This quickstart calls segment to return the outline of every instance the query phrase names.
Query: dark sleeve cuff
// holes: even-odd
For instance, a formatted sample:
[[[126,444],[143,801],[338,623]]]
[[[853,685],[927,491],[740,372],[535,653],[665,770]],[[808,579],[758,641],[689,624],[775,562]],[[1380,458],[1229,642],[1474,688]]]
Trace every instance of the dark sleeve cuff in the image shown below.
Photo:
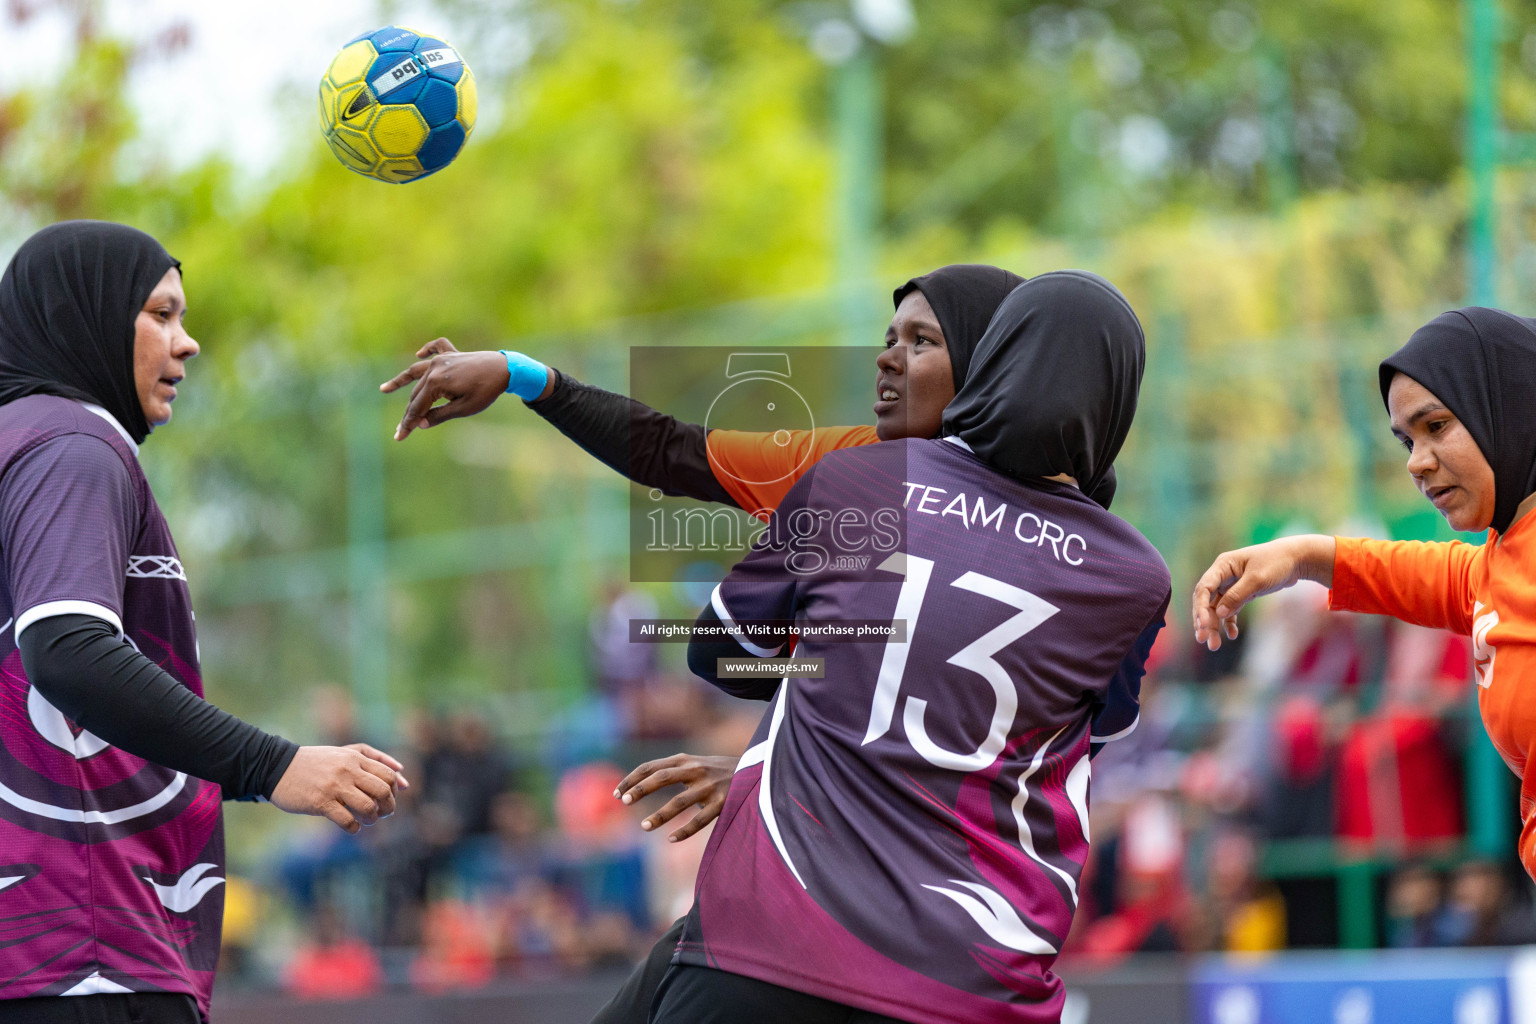
[[[253,790],[262,799],[270,801],[277,785],[287,770],[299,749],[299,745],[276,734],[266,734],[263,748],[254,759],[256,761],[255,772],[259,781]]]
[[[697,618],[695,625],[695,638],[690,641],[687,652],[687,660],[690,670],[696,675],[732,696],[743,699],[767,701],[773,699],[781,680],[775,677],[747,676],[722,680],[717,671],[719,660],[723,658],[746,658],[748,654],[737,640],[728,635],[718,639],[702,639],[710,633],[719,633],[725,626],[712,604],[705,606]]]

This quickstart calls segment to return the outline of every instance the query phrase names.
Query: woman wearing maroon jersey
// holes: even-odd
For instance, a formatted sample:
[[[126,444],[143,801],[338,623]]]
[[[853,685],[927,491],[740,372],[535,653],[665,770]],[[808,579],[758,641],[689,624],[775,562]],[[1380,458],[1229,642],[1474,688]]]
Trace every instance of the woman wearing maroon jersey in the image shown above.
[[[1117,690],[1116,665],[1154,639],[1169,598],[1169,571],[1144,537],[1086,497],[1112,466],[1134,417],[1145,353],[1140,324],[1119,292],[1096,275],[1068,270],[1035,278],[1006,297],[973,356],[966,382],[944,412],[942,439],[908,439],[830,453],[791,489],[751,552],[716,589],[690,642],[689,667],[733,696],[773,701],[737,771],[702,862],[694,905],[651,1017],[656,1024],[911,1022],[918,1024],[1053,1024],[1060,1019],[1064,989],[1049,969],[1069,931],[1088,848],[1089,756],[1107,712],[1134,713],[1134,692]],[[759,627],[792,620],[800,637],[791,663],[752,668],[781,649]],[[854,627],[883,623],[899,630],[884,643],[837,642]]]
[[[996,266],[957,263],[909,280],[893,292],[895,311],[876,361],[878,406],[875,425],[792,431],[790,444],[773,444],[767,434],[707,429],[681,421],[632,399],[581,382],[517,352],[459,352],[443,337],[418,350],[417,361],[380,387],[386,393],[414,384],[395,437],[483,411],[504,393],[514,394],[594,457],[635,482],[675,495],[736,506],[766,519],[795,481],[829,450],[912,436],[936,436],[944,410],[964,381],[971,354],[1001,301],[1026,279]],[[685,788],[641,823],[646,830],[656,829],[692,806],[699,810],[669,837],[676,843],[695,834],[718,816],[736,759],[680,754],[643,763],[625,777],[616,793],[629,803],[674,784]],[[1093,496],[1107,507],[1116,487],[1112,471]],[[665,935],[656,949],[671,946]],[[643,1007],[630,1017],[643,1021]]]
[[[895,312],[876,362],[877,425],[794,432],[790,445],[769,443],[767,435],[715,430],[677,420],[626,397],[589,386],[517,353],[457,351],[443,338],[419,350],[418,361],[381,387],[386,393],[416,381],[396,436],[482,411],[504,392],[520,394],[531,407],[593,456],[636,482],[700,500],[720,502],[768,516],[798,478],[829,451],[886,440],[937,435],[946,406],[965,382],[972,353],[1001,301],[1025,279],[995,266],[964,264],[944,267],[906,282],[893,293]],[[696,833],[719,815],[737,759],[680,754],[639,765],[616,790],[628,803],[673,785],[685,788],[641,822],[647,830],[658,828],[692,806],[698,810],[669,837],[675,843]],[[663,938],[593,1024],[642,1023],[680,934],[681,920]],[[1093,499],[1108,508],[1116,486],[1112,467],[1092,491]],[[1121,674],[1132,683],[1141,676],[1141,664],[1132,657]]]
[[[172,404],[198,346],[182,325],[186,306],[178,263],[149,235],[118,224],[72,220],[40,230],[21,246],[0,279],[0,809],[0,917],[10,923],[0,951],[0,1017],[9,1022],[193,1022],[206,1018],[219,946],[224,879],[221,799],[265,799],[290,812],[323,815],[350,833],[392,812],[400,764],[371,747],[302,747],[249,725],[204,701],[186,573],[138,460],[138,445],[172,418]]]

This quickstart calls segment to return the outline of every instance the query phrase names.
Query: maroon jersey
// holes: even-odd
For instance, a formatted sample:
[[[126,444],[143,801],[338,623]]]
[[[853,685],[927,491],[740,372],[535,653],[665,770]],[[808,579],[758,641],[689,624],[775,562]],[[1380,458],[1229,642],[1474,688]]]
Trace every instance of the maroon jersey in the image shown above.
[[[127,642],[201,696],[196,637],[187,582],[171,534],[138,463],[136,447],[108,413],[54,396],[31,396],[0,406],[0,921],[0,1000],[36,996],[168,991],[192,994],[207,1015],[219,947],[225,871],[220,788],[117,749],[75,726],[27,683],[15,637],[38,618],[71,613],[94,615],[117,627]]]
[[[751,552],[718,587],[713,604],[727,624],[793,618],[803,630],[794,658],[824,658],[824,677],[785,679],[740,766],[704,857],[676,961],[730,971],[918,1024],[1058,1021],[1064,990],[1050,968],[1070,928],[1087,851],[1090,725],[1108,699],[1116,669],[1151,624],[1161,622],[1170,594],[1170,576],[1159,554],[1134,529],[1065,483],[1022,484],[998,474],[958,443],[913,439],[831,453],[794,487]],[[908,643],[848,643],[817,639],[817,626],[866,620],[905,621]],[[746,652],[768,654],[768,644],[752,643]]]

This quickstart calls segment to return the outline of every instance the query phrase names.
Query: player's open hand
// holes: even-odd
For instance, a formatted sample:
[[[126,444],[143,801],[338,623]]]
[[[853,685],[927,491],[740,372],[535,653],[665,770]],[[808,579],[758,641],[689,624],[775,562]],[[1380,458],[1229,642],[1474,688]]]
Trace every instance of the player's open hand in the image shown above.
[[[345,745],[344,749],[354,750],[375,761],[382,762],[395,772],[393,787],[396,791],[410,789],[410,784],[403,772],[404,766],[398,759],[363,742],[358,742]]]
[[[1211,652],[1219,649],[1223,639],[1235,639],[1238,635],[1237,612],[1250,600],[1291,586],[1303,579],[1309,579],[1331,587],[1335,542],[1332,536],[1309,535],[1285,538],[1221,554],[1198,580],[1193,595],[1193,616],[1196,642],[1205,643]]]
[[[684,790],[642,821],[641,827],[648,831],[658,828],[692,805],[699,808],[690,820],[670,834],[669,842],[679,842],[695,834],[719,816],[738,759],[727,757],[712,757],[680,753],[668,757],[646,762],[635,768],[619,783],[614,795],[628,805],[667,786],[684,785]]]
[[[408,785],[400,774],[398,761],[363,743],[346,747],[324,746],[301,746],[271,795],[271,803],[290,813],[324,816],[350,834],[356,834],[363,825],[371,825],[395,811],[395,788]]]
[[[395,434],[395,440],[404,440],[414,429],[434,426],[447,420],[473,415],[484,410],[505,392],[509,377],[506,357],[497,351],[459,352],[447,338],[438,338],[417,351],[417,362],[379,386],[382,392],[391,393],[414,380],[409,401]],[[440,400],[446,400],[444,405],[435,405]]]

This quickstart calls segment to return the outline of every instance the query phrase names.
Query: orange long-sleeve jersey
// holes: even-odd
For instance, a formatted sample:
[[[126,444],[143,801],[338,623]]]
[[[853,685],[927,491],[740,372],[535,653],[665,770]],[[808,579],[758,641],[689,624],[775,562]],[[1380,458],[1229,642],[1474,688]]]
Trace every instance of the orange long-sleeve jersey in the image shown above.
[[[711,469],[721,485],[741,507],[765,521],[801,476],[822,457],[833,450],[877,443],[879,439],[873,426],[840,426],[772,433],[725,430],[713,430],[708,433],[707,450]]]
[[[1419,625],[1450,630],[1473,637],[1475,674],[1481,718],[1494,746],[1521,781],[1519,855],[1527,871],[1536,879],[1536,778],[1527,773],[1528,758],[1536,744],[1536,526],[1528,525],[1536,516],[1523,517],[1503,535],[1492,534],[1482,547],[1459,542],[1433,543],[1337,538],[1330,608],[1388,615]]]

